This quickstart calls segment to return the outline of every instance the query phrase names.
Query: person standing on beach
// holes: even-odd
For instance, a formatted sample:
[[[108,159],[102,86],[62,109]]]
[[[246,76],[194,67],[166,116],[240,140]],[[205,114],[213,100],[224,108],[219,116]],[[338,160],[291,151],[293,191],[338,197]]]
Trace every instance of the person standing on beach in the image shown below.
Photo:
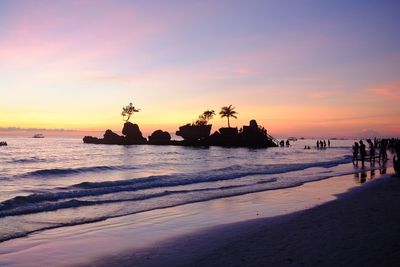
[[[358,160],[359,146],[358,142],[355,142],[352,148],[353,148],[353,163],[354,165],[358,165]]]
[[[328,139],[328,147],[330,147],[330,139]]]
[[[386,153],[387,147],[387,141],[386,139],[382,139],[380,142],[379,153],[379,161],[382,162],[386,161],[387,159],[387,151]]]
[[[375,147],[373,142],[369,139],[367,141],[369,145],[370,151],[370,163],[375,163]]]
[[[359,143],[360,143],[360,144],[359,148],[362,165],[362,168],[366,167],[364,165],[366,154],[366,149],[365,145],[361,139]]]

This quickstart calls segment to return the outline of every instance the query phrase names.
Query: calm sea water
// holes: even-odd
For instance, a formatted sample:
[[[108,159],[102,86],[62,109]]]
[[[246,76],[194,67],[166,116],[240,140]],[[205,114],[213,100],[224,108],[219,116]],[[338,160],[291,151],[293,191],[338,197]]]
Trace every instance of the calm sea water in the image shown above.
[[[324,150],[314,149],[315,140],[303,140],[292,142],[293,146],[286,148],[250,149],[242,148],[197,148],[170,146],[116,146],[83,144],[81,139],[63,138],[46,138],[42,139],[24,138],[7,138],[8,146],[0,148],[0,242],[45,229],[87,223],[144,211],[260,191],[297,186],[307,182],[360,171],[351,165],[351,140],[333,140],[331,147]],[[312,149],[304,151],[304,145],[310,145]]]

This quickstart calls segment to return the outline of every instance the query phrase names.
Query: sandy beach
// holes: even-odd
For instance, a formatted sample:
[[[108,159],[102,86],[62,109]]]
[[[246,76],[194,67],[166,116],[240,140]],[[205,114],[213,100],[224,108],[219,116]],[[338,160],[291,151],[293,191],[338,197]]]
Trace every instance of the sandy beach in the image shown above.
[[[354,188],[348,192],[338,195],[338,199],[310,209],[272,218],[251,220],[244,222],[220,226],[176,239],[164,242],[153,248],[118,255],[97,261],[86,266],[395,266],[400,260],[400,179],[387,175],[381,179],[377,179],[360,187]]]
[[[392,177],[393,170],[389,167],[388,174],[383,174],[379,171],[365,172],[363,176],[359,174],[345,175],[308,183],[297,187],[255,193],[156,210],[110,219],[106,221],[56,229],[35,233],[28,236],[0,243],[0,266],[219,266],[392,266],[399,260],[400,236],[400,179]]]

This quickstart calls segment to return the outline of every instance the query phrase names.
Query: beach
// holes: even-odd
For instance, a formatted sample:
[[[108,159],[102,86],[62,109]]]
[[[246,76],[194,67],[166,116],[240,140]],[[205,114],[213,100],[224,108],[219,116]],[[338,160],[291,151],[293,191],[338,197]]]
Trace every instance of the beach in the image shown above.
[[[338,199],[310,209],[272,218],[252,220],[234,224],[230,224],[165,242],[154,248],[140,251],[130,254],[124,254],[99,261],[85,266],[396,266],[400,260],[400,179],[387,176],[369,183],[362,187],[354,188],[347,192],[338,195]]]
[[[0,246],[0,264],[6,266],[192,266],[333,266],[390,266],[398,259],[399,221],[400,180],[391,176],[393,170],[389,167],[388,174],[379,175],[379,171],[366,173],[363,178],[356,174],[340,176],[309,183],[296,187],[235,196],[151,211],[115,218],[100,222],[60,228],[35,233],[25,237],[3,242]]]

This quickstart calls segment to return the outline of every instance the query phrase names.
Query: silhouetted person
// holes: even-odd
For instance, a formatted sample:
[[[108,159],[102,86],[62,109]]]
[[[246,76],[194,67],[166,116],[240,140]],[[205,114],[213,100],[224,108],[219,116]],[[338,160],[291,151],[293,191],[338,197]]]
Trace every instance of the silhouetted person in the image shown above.
[[[319,141],[318,139],[316,143],[317,149],[319,148]]]
[[[373,142],[369,139],[367,141],[369,145],[370,153],[370,162],[371,164],[375,162],[375,147]]]
[[[290,143],[288,139],[286,142],[286,146],[289,147],[290,145]]]
[[[319,141],[320,145],[319,143],[321,149],[322,147],[323,149],[323,141],[321,140]]]
[[[380,143],[379,154],[379,159],[380,163],[382,160],[382,162],[387,160],[387,141],[386,139],[382,139]]]
[[[327,141],[323,140],[323,147],[326,148],[326,142]]]
[[[357,166],[358,162],[359,146],[358,142],[355,142],[353,146],[352,145],[353,153],[353,164],[356,164]]]
[[[360,154],[362,165],[363,168],[364,166],[366,154],[366,149],[365,145],[361,139],[360,141],[360,146],[359,148]]]
[[[328,147],[330,147],[330,140],[328,138]]]

